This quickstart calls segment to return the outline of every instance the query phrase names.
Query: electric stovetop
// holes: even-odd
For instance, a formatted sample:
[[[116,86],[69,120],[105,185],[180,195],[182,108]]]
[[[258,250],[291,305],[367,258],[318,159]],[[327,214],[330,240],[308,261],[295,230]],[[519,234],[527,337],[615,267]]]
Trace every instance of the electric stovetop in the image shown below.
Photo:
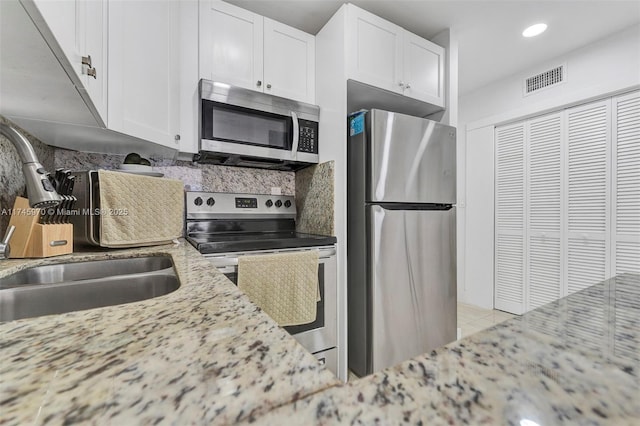
[[[227,252],[234,252],[258,250],[271,250],[323,246],[332,245],[336,243],[336,237],[302,233],[294,231],[279,231],[271,232],[268,231],[264,232],[236,233],[213,233],[193,234],[187,235],[187,240],[203,254],[207,254]]]
[[[274,250],[328,246],[336,244],[336,237],[296,232],[297,205],[294,196],[278,195],[222,193],[196,191],[185,194],[186,211],[186,239],[203,254],[265,250]]]

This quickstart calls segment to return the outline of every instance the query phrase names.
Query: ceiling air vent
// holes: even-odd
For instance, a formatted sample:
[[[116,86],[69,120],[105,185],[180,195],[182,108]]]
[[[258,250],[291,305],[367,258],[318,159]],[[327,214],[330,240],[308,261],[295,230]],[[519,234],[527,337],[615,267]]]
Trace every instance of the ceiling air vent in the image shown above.
[[[562,83],[566,79],[565,66],[561,65],[554,68],[530,77],[525,79],[524,94],[526,96],[546,88]]]

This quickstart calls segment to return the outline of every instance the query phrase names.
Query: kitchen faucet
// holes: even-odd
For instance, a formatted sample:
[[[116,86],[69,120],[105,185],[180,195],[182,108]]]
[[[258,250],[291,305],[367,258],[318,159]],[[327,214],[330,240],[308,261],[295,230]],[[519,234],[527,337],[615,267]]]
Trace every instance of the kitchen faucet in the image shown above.
[[[44,208],[57,206],[62,201],[62,197],[58,194],[49,179],[48,174],[42,165],[39,161],[31,144],[25,137],[13,127],[5,123],[0,123],[0,133],[8,139],[15,147],[20,157],[23,164],[22,169],[26,184],[27,194],[29,205],[33,208]],[[0,260],[9,256],[9,241],[15,228],[11,227],[0,244]]]

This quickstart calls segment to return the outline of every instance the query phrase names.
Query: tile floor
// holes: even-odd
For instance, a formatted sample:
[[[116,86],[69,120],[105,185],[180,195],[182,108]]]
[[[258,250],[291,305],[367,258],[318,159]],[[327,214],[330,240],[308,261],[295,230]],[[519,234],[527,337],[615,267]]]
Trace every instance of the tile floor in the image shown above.
[[[457,326],[459,329],[459,338],[468,336],[499,323],[514,317],[514,315],[502,311],[490,309],[485,309],[461,303],[458,303],[457,308]]]
[[[457,316],[458,338],[463,338],[499,323],[514,317],[514,315],[502,311],[490,309],[485,309],[474,306],[458,303],[457,308]],[[359,379],[353,372],[348,371],[348,381]]]

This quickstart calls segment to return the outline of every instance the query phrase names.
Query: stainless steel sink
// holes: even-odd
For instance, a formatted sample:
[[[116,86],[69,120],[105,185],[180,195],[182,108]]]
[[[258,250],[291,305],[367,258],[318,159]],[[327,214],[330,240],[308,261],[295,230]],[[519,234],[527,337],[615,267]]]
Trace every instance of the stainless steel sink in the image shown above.
[[[77,311],[134,302],[149,299],[170,293],[178,289],[180,285],[175,273],[172,260],[167,256],[153,256],[151,257],[120,259],[60,264],[41,266],[23,270],[0,280],[0,321],[4,321]]]
[[[170,256],[147,256],[149,257],[117,259],[46,265],[25,269],[0,279],[0,290],[24,285],[57,283],[71,281],[85,280],[109,277],[116,275],[127,275],[145,272],[149,272],[172,268],[173,264]]]

